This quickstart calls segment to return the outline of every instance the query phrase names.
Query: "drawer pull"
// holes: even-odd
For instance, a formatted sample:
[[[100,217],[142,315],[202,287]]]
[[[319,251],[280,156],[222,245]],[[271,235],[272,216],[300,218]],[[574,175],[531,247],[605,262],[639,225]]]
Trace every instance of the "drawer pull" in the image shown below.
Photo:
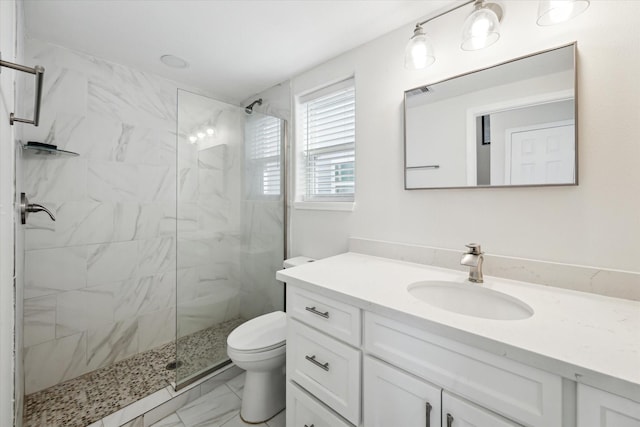
[[[311,424],[310,426],[306,424],[304,424],[304,427],[314,427],[314,424]]]
[[[428,402],[426,402],[426,427],[431,427],[430,416],[432,408],[432,405]]]
[[[315,355],[311,356],[306,355],[305,358],[307,360],[326,371],[329,371],[329,363],[327,362],[323,364],[317,361]]]
[[[449,413],[447,413],[447,427],[453,427],[453,423],[454,419],[452,415]]]
[[[315,306],[311,307],[305,307],[305,310],[324,318],[327,319],[329,318],[329,312],[321,312],[317,310]]]

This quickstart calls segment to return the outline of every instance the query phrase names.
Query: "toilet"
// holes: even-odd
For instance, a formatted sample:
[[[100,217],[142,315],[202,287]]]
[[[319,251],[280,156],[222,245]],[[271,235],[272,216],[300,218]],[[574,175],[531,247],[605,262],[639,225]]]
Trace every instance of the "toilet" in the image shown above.
[[[285,373],[286,333],[286,314],[281,311],[275,311],[255,318],[244,323],[236,328],[227,338],[227,352],[230,359],[239,367],[246,370],[246,375],[241,404],[240,416],[246,423],[261,423],[268,420],[285,408]]]
[[[279,311],[265,314],[243,323],[231,332],[227,339],[227,352],[230,359],[239,367],[246,371],[240,414],[242,420],[248,423],[262,423],[270,419],[285,408],[285,388],[286,383],[285,372],[286,348],[286,313]],[[292,268],[315,260],[302,256],[286,259],[283,263],[283,268]]]

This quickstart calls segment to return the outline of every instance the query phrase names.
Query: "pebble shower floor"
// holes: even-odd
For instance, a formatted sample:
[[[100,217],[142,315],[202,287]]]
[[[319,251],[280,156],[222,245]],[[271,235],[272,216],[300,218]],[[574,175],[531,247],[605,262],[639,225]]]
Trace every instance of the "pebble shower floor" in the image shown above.
[[[115,363],[111,365],[38,392],[25,396],[24,427],[84,427],[170,384],[176,377],[176,371],[166,369],[167,365],[176,359],[176,343],[172,342]],[[178,343],[181,355],[187,355],[177,369],[180,377],[197,372],[226,357],[226,338],[233,329],[245,320],[237,318],[181,338]]]

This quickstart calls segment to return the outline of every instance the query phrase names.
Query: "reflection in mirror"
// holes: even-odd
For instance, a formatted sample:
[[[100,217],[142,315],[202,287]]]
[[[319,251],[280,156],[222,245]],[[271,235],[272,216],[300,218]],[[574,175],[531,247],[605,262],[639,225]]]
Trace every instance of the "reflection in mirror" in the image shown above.
[[[575,77],[575,43],[567,46],[543,52],[405,92],[405,189],[548,185],[577,185]]]

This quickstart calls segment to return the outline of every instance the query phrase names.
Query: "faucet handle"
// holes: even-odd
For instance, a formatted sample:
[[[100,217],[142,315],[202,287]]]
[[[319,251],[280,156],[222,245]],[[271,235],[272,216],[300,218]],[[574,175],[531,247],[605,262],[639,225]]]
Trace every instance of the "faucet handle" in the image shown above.
[[[476,255],[480,255],[484,253],[481,250],[481,245],[476,243],[470,243],[465,245],[465,246],[469,249],[467,253],[469,254]]]

